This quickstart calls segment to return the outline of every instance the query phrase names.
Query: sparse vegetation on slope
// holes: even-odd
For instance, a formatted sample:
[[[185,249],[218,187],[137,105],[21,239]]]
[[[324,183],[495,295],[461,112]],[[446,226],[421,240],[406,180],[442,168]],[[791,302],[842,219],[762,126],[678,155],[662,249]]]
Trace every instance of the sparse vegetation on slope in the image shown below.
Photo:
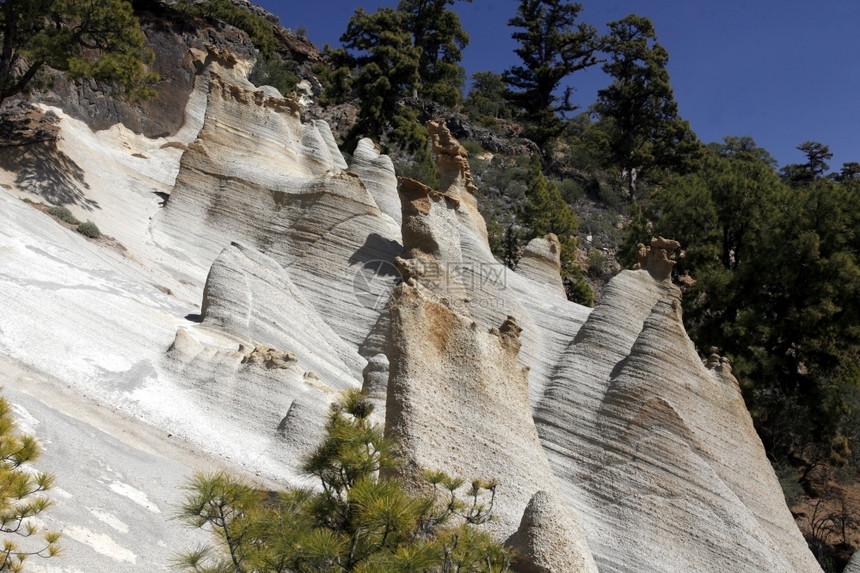
[[[77,226],[77,232],[89,238],[96,239],[101,238],[101,233],[97,225],[91,221],[87,221]]]
[[[71,213],[68,208],[61,206],[56,206],[48,209],[47,213],[52,216],[59,220],[67,223],[73,225],[77,225],[81,223]]]

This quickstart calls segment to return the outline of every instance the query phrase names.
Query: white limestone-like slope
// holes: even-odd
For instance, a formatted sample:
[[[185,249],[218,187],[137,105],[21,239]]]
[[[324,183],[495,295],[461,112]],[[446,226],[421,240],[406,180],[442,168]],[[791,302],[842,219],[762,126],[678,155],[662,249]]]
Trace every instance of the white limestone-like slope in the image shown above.
[[[231,77],[240,96],[270,103],[266,90],[256,91],[236,73],[221,68],[217,57],[208,62],[188,103],[185,127],[173,137],[155,141],[137,136],[119,126],[97,134],[58,111],[61,140],[4,152],[0,184],[0,298],[5,302],[0,321],[0,352],[32,372],[32,383],[60,383],[74,393],[157,427],[165,441],[186,439],[199,448],[228,459],[235,469],[246,467],[260,476],[295,484],[297,456],[316,440],[336,388],[359,387],[364,363],[356,338],[384,346],[384,336],[368,337],[380,315],[371,305],[352,312],[362,302],[353,295],[352,274],[383,252],[390,261],[400,231],[390,218],[380,213],[358,176],[341,173],[344,158],[332,156],[333,139],[324,124],[307,130],[280,125],[281,131],[265,132],[262,114],[233,123],[246,150],[245,163],[230,160],[230,152],[210,166],[217,182],[272,171],[269,163],[292,165],[278,188],[307,190],[292,211],[297,218],[279,224],[296,229],[299,256],[312,259],[305,268],[322,276],[300,291],[283,265],[245,244],[210,268],[232,238],[211,251],[195,247],[189,232],[202,227],[203,245],[215,244],[230,232],[217,233],[203,217],[175,233],[178,239],[149,226],[160,217],[165,199],[188,173],[181,161],[186,147],[206,144],[203,126],[222,137],[231,130],[211,108],[211,89],[231,90],[218,78]],[[92,535],[81,540],[69,535],[67,548],[90,573],[135,571],[134,561],[105,554],[93,539],[111,539],[110,524],[91,524]],[[20,199],[65,204],[80,220],[93,220],[108,238],[92,242]],[[127,515],[136,549],[148,546],[153,562],[168,563],[177,544],[161,544],[147,521]],[[338,303],[341,333],[335,333],[303,293],[315,287],[332,301],[346,300],[347,311]],[[243,297],[254,301],[246,310],[253,318],[246,332],[231,330],[228,307]],[[162,500],[159,519],[171,520],[183,492],[174,489],[171,500]],[[92,433],[92,453],[111,450],[98,433]],[[206,276],[213,276],[206,313],[201,313]],[[270,150],[255,164],[253,145]],[[364,217],[381,220],[379,225],[365,224]],[[276,239],[282,228],[266,226]],[[67,449],[60,443],[46,455]],[[83,485],[98,490],[110,483]],[[343,205],[356,205],[352,213],[345,213]],[[391,286],[392,278],[384,275],[382,284]],[[231,282],[231,270],[242,276]],[[262,138],[272,132],[277,141]],[[204,239],[210,229],[216,239]],[[249,288],[233,288],[238,281]]]
[[[365,386],[378,404],[392,407],[388,422],[416,471],[425,463],[483,478],[500,478],[494,533],[524,551],[523,571],[818,571],[795,527],[730,372],[705,369],[682,328],[675,287],[645,270],[620,273],[593,311],[566,301],[552,276],[557,264],[551,238],[534,243],[522,274],[508,271],[491,256],[463,150],[440,123],[430,126],[443,189],[437,192],[397,183],[390,160],[364,140],[347,166],[324,122],[301,123],[296,104],[244,80],[248,65],[215,52],[198,55],[200,72],[182,130],[171,138],[150,141],[118,127],[99,133],[63,116],[60,141],[15,151],[0,176],[0,352],[23,367],[41,370],[73,393],[156,427],[166,441],[184,439],[230,464],[283,484],[298,484],[297,458],[318,440],[326,409],[341,389]],[[80,220],[92,219],[111,240],[90,241],[19,198],[65,203]],[[134,565],[73,538],[69,541],[94,573],[135,570]],[[150,514],[143,529],[130,529],[129,537],[160,552]],[[92,451],[109,454],[107,439],[92,431]],[[144,494],[165,491],[143,481],[133,486]],[[93,533],[116,537],[105,524],[90,524]],[[64,452],[61,433],[51,435],[53,451]],[[176,497],[158,504],[165,520]],[[91,484],[105,492],[109,481]]]
[[[324,123],[301,124],[295,103],[262,95],[250,85],[231,83],[215,74],[210,85],[205,123],[198,137],[183,156],[180,174],[164,210],[153,221],[154,237],[166,249],[179,249],[194,267],[208,267],[225,246],[236,240],[259,250],[276,260],[310,299],[324,319],[355,347],[366,343],[379,316],[378,310],[354,294],[353,283],[366,267],[372,267],[376,261],[390,261],[399,250],[399,228],[392,218],[382,212],[360,176],[341,169],[343,159],[334,160],[327,143],[331,138]],[[381,282],[393,287],[391,277],[382,276]],[[368,357],[382,348],[369,348]],[[392,169],[389,160],[381,169]]]
[[[725,365],[714,371],[704,368],[681,323],[679,291],[661,276],[656,278],[646,270],[624,271],[612,280],[599,305],[586,322],[535,410],[535,423],[567,502],[579,512],[600,571],[820,571],[795,525],[742,400],[739,388]]]

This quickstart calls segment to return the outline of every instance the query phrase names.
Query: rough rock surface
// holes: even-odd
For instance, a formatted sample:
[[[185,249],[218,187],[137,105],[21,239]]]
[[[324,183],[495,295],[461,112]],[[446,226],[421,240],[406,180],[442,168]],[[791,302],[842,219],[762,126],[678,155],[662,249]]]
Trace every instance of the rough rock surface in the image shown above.
[[[402,256],[397,256],[394,262],[403,280],[410,282],[420,279],[425,286],[442,297],[455,299],[455,304],[463,305],[467,298],[465,287],[458,273],[463,263],[461,252],[459,228],[456,211],[460,205],[459,201],[449,195],[433,190],[417,181],[401,177],[399,187],[402,203],[402,238],[404,249]]]
[[[509,540],[509,544],[516,553],[515,568],[520,573],[557,573],[579,571],[584,569],[581,562],[581,556],[573,551],[569,541],[583,534],[580,528],[571,528],[569,519],[563,500],[541,489],[533,495],[525,510],[517,532]]]
[[[449,129],[442,123],[430,120],[427,124],[430,135],[432,153],[436,156],[436,164],[439,171],[441,189],[449,190],[453,188],[457,188],[472,194],[476,190],[468,161],[468,153],[451,134]]]
[[[360,140],[352,156],[352,162],[349,169],[361,178],[382,212],[392,218],[397,225],[401,224],[402,215],[400,202],[396,194],[390,192],[397,188],[397,182],[392,161],[387,155],[382,155],[372,140],[365,138]]]
[[[486,224],[479,212],[475,196],[467,190],[472,178],[465,172],[458,174],[449,174],[450,187],[442,190],[444,195],[459,203],[453,211],[458,223],[459,251],[455,252],[456,262],[443,263],[453,269],[459,281],[469,291],[465,303],[472,318],[485,329],[498,326],[509,316],[515,316],[523,329],[521,340],[523,344],[520,361],[531,368],[530,373],[529,392],[533,404],[542,396],[545,385],[574,336],[588,316],[590,309],[569,303],[565,297],[549,296],[540,283],[525,275],[511,271],[493,257],[488,245]],[[459,154],[460,145],[448,134],[441,134],[435,137],[436,142],[446,142],[453,150],[449,153]],[[435,130],[448,131],[444,124],[430,124],[431,133]]]
[[[676,263],[671,257],[673,252],[680,248],[680,243],[676,241],[667,239],[660,237],[652,238],[650,246],[646,246],[640,243],[637,250],[637,262],[633,269],[643,269],[648,271],[655,280],[662,281],[669,279],[672,269]]]
[[[339,381],[349,380],[360,376],[364,361],[322,319],[310,303],[290,279],[287,273],[276,261],[254,249],[234,242],[223,250],[211,267],[204,289],[200,315],[204,326],[217,327],[247,341],[291,350],[305,369],[313,371],[335,384]]]
[[[386,354],[381,353],[370,358],[362,373],[364,382],[362,388],[368,399],[374,405],[375,413],[381,413],[382,417],[378,421],[384,425],[384,419],[385,407],[387,399],[387,392],[390,364]]]

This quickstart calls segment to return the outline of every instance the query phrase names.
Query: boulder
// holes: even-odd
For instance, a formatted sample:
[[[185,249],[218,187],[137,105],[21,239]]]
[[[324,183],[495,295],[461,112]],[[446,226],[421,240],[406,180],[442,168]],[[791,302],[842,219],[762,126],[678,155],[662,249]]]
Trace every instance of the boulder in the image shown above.
[[[576,550],[569,541],[582,534],[580,528],[571,528],[570,517],[563,501],[543,489],[533,495],[524,512],[518,530],[508,539],[508,545],[515,551],[514,568],[518,573],[572,573],[593,570],[590,560],[584,559],[582,553]]]

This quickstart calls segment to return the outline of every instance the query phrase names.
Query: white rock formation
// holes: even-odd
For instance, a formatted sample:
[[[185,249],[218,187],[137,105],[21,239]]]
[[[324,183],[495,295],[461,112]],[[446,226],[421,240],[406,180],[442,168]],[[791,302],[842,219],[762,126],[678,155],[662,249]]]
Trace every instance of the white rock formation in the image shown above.
[[[570,539],[579,539],[582,534],[580,526],[572,527],[563,500],[541,489],[533,495],[525,510],[517,532],[509,540],[510,546],[516,551],[515,566],[516,570],[521,573],[547,573],[584,570],[581,556],[570,543]]]
[[[400,474],[416,489],[421,489],[423,470],[438,470],[468,479],[487,479],[499,482],[495,518],[485,526],[501,541],[516,533],[524,510],[539,488],[550,488],[556,501],[561,499],[533,423],[527,390],[529,369],[517,365],[520,329],[513,318],[487,333],[468,317],[458,313],[421,286],[405,284],[396,287],[392,307],[390,359],[391,363],[386,414],[386,434],[400,442],[405,464]],[[571,571],[597,571],[577,517],[559,506],[555,517],[570,534],[559,551],[574,556]]]
[[[387,155],[382,155],[372,140],[365,138],[359,141],[352,157],[352,162],[348,169],[358,175],[364,183],[382,212],[390,217],[399,226],[401,222],[401,206],[397,194],[390,192],[397,187],[397,182],[392,161]]]
[[[207,268],[224,247],[235,240],[263,251],[287,270],[292,281],[301,288],[323,319],[366,358],[380,352],[384,341],[373,336],[380,311],[355,295],[354,282],[378,261],[390,262],[399,250],[399,228],[391,217],[384,214],[360,177],[342,169],[343,157],[334,158],[328,142],[332,139],[325,123],[301,124],[297,107],[284,100],[269,98],[250,87],[230,83],[214,74],[208,92],[207,119],[198,137],[183,156],[181,170],[165,208],[153,222],[154,237],[168,250],[182,244],[182,253],[193,267]],[[391,290],[394,276],[374,275],[370,289]],[[391,168],[390,162],[379,161],[382,170]],[[368,179],[373,170],[365,167]],[[382,173],[375,180],[385,180]]]
[[[654,280],[667,266],[662,262],[660,270],[625,271],[613,279],[598,305],[578,334],[571,349],[535,411],[535,422],[567,502],[578,511],[600,571],[667,571],[667,562],[676,571],[815,571],[819,569],[783,502],[781,490],[744,406],[737,383],[726,369],[707,371],[682,328],[678,290],[667,281]]]
[[[682,328],[676,289],[665,280],[672,243],[653,244],[642,270],[620,273],[593,311],[564,301],[545,252],[518,275],[492,259],[463,149],[441,124],[430,125],[444,189],[434,191],[402,181],[400,201],[392,164],[366,140],[347,166],[324,122],[301,123],[297,105],[243,80],[248,64],[217,53],[199,53],[197,82],[186,109],[186,125],[173,137],[150,141],[119,127],[97,133],[61,114],[61,141],[3,153],[0,183],[0,353],[39,379],[156,429],[146,453],[175,451],[166,445],[181,439],[263,479],[297,485],[296,457],[318,441],[327,406],[341,388],[367,387],[394,435],[402,437],[414,479],[420,466],[433,466],[469,477],[499,478],[495,534],[523,549],[522,571],[819,571],[787,509],[727,366],[704,367]],[[162,550],[150,508],[145,519],[128,518],[120,541],[109,518],[86,526],[96,537],[69,538],[72,567],[97,573],[139,570],[130,556],[148,549],[166,563],[174,546]],[[91,241],[21,200],[64,202],[80,220],[92,219],[109,238]],[[179,495],[148,479],[133,481],[122,469],[123,482],[152,497],[166,521]],[[80,471],[68,503],[85,507],[88,487],[112,500],[111,482]],[[83,426],[96,460],[109,460],[117,444]],[[128,456],[173,472],[208,466],[133,453]],[[64,432],[54,432],[45,455],[61,469]],[[91,539],[115,540],[112,556],[99,551]],[[400,280],[399,267],[414,284],[394,285]]]

